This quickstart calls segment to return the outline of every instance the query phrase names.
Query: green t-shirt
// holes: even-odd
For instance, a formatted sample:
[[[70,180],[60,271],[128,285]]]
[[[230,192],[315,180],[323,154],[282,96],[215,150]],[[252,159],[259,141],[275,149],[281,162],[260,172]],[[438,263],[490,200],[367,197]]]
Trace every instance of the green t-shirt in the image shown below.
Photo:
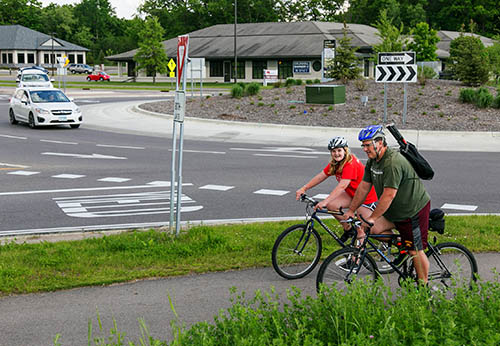
[[[379,162],[373,159],[369,159],[366,165],[363,180],[370,183],[374,186],[377,196],[380,198],[385,187],[394,188],[398,190],[395,197],[388,209],[383,215],[392,222],[401,221],[414,216],[431,200],[423,185],[410,163],[397,151],[388,147],[382,158]]]

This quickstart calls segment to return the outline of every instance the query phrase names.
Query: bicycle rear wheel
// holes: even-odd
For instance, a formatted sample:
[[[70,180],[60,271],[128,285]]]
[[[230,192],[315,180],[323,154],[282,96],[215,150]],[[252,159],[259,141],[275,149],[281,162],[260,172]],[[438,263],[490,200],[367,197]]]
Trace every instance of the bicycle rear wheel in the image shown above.
[[[322,243],[321,238],[317,231],[313,228],[309,229],[304,224],[300,224],[289,227],[279,235],[273,247],[272,254],[272,265],[276,272],[281,276],[287,279],[296,279],[304,277],[313,270],[319,261],[322,249]]]
[[[451,242],[446,242],[435,245],[436,252],[430,249],[426,253],[430,262],[429,271],[429,287],[433,290],[438,290],[442,291],[447,290],[453,286],[465,288],[469,288],[473,281],[477,280],[476,275],[478,271],[476,260],[471,252],[467,248],[460,244]]]
[[[360,263],[360,253],[358,248],[347,247],[336,251],[326,258],[319,269],[316,282],[317,291],[319,292],[322,285],[330,286],[334,284],[337,289],[345,289],[353,280],[358,279],[375,282],[379,275],[376,264],[372,257],[367,253],[362,263]]]

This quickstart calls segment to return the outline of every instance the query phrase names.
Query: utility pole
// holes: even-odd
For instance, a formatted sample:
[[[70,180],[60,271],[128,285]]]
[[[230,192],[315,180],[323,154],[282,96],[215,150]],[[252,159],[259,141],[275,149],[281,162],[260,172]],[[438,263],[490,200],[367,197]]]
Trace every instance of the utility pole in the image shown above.
[[[54,32],[51,32],[51,36],[52,52],[51,58],[50,60],[52,68],[51,67],[52,73],[51,71],[52,78],[54,75],[54,62],[55,58],[54,51]]]
[[[235,64],[234,71],[234,83],[237,83],[237,0],[233,0],[235,1],[234,6],[234,15],[235,19],[234,24],[234,66]]]

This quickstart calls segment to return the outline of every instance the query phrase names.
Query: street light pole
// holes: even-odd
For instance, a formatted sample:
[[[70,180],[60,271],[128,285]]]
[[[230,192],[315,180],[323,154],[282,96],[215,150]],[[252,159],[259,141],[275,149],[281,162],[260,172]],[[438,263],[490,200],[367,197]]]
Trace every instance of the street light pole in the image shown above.
[[[54,32],[51,32],[51,37],[52,51],[51,60],[50,58],[51,66],[52,66],[51,69],[52,70],[51,72],[52,78],[54,75],[54,62],[55,58],[54,53]]]
[[[237,0],[234,0],[234,15],[235,19],[234,24],[234,66],[235,64],[234,71],[234,83],[237,83]]]

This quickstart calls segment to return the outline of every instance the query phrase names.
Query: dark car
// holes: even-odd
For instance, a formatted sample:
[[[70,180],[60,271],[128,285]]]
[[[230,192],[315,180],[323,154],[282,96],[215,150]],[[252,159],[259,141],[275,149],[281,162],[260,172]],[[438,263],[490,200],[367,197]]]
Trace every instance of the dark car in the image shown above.
[[[99,72],[95,72],[87,76],[87,81],[110,81],[110,77],[106,72],[100,71]]]

